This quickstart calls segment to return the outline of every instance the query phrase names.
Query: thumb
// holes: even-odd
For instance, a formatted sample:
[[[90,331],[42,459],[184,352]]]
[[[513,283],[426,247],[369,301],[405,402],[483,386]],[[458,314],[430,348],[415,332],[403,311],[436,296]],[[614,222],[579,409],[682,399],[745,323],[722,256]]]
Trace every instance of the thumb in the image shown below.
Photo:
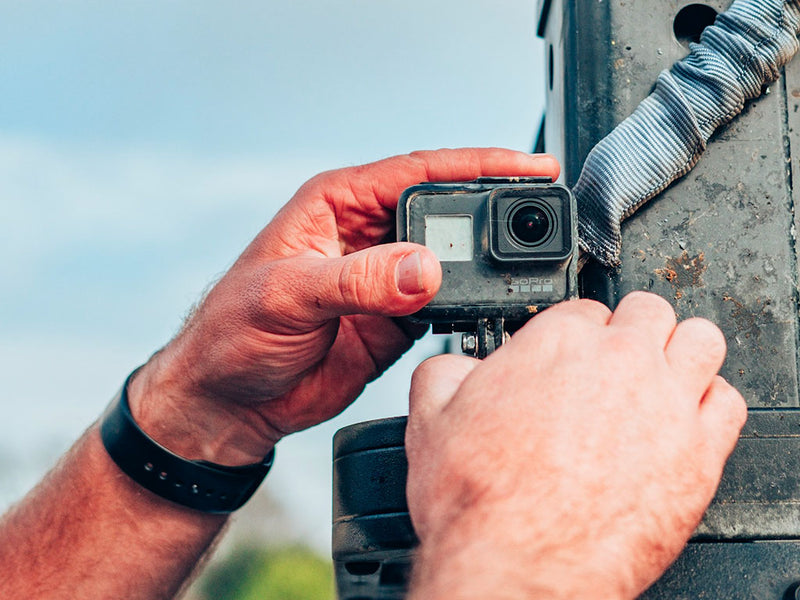
[[[417,499],[425,496],[424,488],[431,488],[425,469],[419,467],[432,458],[431,451],[444,441],[441,428],[442,423],[441,414],[454,398],[462,383],[480,362],[478,359],[457,355],[439,355],[427,360],[417,367],[413,375],[409,399],[409,414],[405,437],[405,446],[409,467],[409,473],[417,474],[408,479],[407,494],[410,508]],[[412,510],[412,522],[420,535],[425,528],[425,515]]]
[[[366,314],[386,316],[408,315],[420,309],[434,297],[441,283],[441,266],[431,250],[421,245],[408,243],[394,243],[375,246],[337,258],[295,257],[281,261],[270,274],[271,297],[281,305],[283,314],[308,322],[320,322],[350,314]]]
[[[435,419],[453,397],[462,383],[473,369],[482,362],[477,359],[460,355],[445,354],[430,358],[417,367],[412,378],[410,393],[409,420],[409,428],[424,427],[425,423]]]
[[[429,529],[431,518],[429,501],[433,492],[442,481],[436,482],[436,469],[431,469],[431,463],[436,461],[438,452],[447,438],[447,432],[442,430],[441,412],[452,401],[463,382],[480,361],[470,357],[454,355],[440,355],[427,360],[417,367],[412,378],[410,397],[409,415],[405,437],[405,447],[408,464],[407,495],[409,510],[413,525],[420,539],[424,539]]]

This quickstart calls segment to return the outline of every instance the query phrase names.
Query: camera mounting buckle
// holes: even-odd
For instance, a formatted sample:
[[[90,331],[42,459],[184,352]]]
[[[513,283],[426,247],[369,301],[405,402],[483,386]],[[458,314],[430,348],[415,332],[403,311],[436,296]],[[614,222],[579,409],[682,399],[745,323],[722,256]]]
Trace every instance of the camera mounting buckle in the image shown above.
[[[505,325],[504,318],[500,317],[496,318],[478,318],[476,332],[462,333],[462,350],[465,354],[473,356],[479,359],[485,358],[490,354],[497,349],[510,338],[509,334],[505,331]]]

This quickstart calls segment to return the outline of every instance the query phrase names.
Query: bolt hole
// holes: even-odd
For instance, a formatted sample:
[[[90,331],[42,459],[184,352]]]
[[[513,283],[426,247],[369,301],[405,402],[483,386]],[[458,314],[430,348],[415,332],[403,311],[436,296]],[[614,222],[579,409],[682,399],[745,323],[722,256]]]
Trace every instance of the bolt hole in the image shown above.
[[[379,584],[383,586],[407,586],[410,578],[410,563],[389,563],[384,565],[380,577]]]
[[[713,24],[717,16],[717,11],[713,8],[704,4],[691,4],[681,9],[676,16],[673,23],[673,29],[676,39],[683,45],[688,47],[691,42],[699,42],[702,31],[708,26]]]
[[[376,561],[357,561],[345,563],[345,568],[349,574],[357,576],[364,576],[373,574],[377,572],[380,566],[380,563]]]

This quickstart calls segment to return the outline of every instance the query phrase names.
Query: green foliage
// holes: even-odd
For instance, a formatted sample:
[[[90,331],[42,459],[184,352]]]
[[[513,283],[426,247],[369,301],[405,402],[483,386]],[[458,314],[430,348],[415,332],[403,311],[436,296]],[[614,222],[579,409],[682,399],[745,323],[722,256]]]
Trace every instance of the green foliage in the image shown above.
[[[200,593],[208,600],[331,600],[335,597],[331,564],[307,548],[295,547],[268,550],[244,547],[236,550],[226,559],[207,572],[200,586]]]

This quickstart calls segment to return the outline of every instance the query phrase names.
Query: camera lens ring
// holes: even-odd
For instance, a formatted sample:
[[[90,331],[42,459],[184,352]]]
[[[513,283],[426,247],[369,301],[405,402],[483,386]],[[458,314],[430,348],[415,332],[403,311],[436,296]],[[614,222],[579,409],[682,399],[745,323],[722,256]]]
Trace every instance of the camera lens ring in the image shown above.
[[[513,204],[506,210],[506,227],[510,240],[515,244],[524,248],[534,248],[539,247],[551,241],[555,233],[556,216],[550,206],[536,199],[524,199]]]

